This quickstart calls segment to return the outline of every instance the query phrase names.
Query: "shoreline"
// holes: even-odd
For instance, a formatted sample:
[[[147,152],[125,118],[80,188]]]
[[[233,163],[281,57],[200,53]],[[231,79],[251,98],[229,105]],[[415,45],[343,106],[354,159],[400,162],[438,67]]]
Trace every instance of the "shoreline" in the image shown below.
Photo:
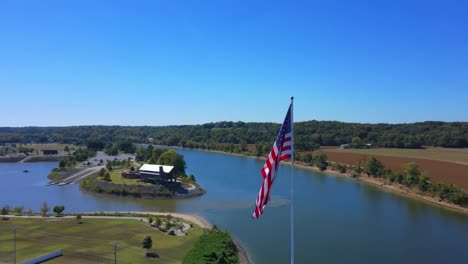
[[[147,216],[151,215],[165,217],[169,215],[173,217],[182,219],[188,222],[195,224],[203,229],[211,229],[211,224],[204,218],[198,215],[192,214],[179,213],[171,212],[159,212],[137,211],[96,211],[94,212],[73,212],[65,214],[59,217],[55,215],[50,214],[44,217],[44,216],[38,214],[30,215],[14,215],[8,214],[4,216],[7,218],[13,218],[50,219],[58,218],[59,219],[73,218],[77,215],[80,215],[84,218],[88,217],[91,218],[126,218],[124,217],[141,218],[142,215]]]
[[[347,178],[382,188],[383,190],[387,191],[407,197],[419,200],[430,204],[436,206],[460,213],[468,214],[468,208],[462,207],[454,204],[441,201],[437,198],[419,194],[414,192],[414,191],[403,186],[386,184],[385,181],[378,178],[373,178],[366,176],[363,172],[359,178],[352,178],[349,173],[342,173],[328,169],[321,171],[317,168],[299,163],[300,162],[295,162],[294,166],[300,168],[306,169],[327,174],[334,176]],[[197,149],[192,149],[180,147],[174,147],[174,148],[190,150],[203,151],[228,155],[240,156],[257,159],[266,160],[266,157],[260,157],[236,153],[232,153],[220,151],[213,150]],[[169,146],[156,145],[154,146],[167,147],[173,147]],[[285,164],[290,165],[289,162]]]
[[[133,186],[129,185],[104,182],[95,179],[91,179],[92,186],[85,186],[82,184],[80,184],[80,190],[86,192],[105,195],[110,195],[124,197],[128,196],[141,199],[167,200],[179,200],[188,199],[205,195],[208,192],[202,188],[198,188],[196,192],[184,194],[178,193],[176,192],[170,196],[157,195],[144,192],[144,189],[149,187],[147,186]],[[126,189],[126,194],[122,193],[122,188]],[[138,189],[139,193],[133,193],[131,192]],[[95,187],[99,187],[100,191],[95,190]],[[127,187],[129,188],[127,191]],[[153,187],[156,188],[156,186]]]
[[[388,184],[383,180],[379,178],[375,178],[369,177],[365,174],[361,174],[359,178],[352,178],[350,174],[346,173],[342,173],[328,169],[324,171],[320,171],[319,169],[304,165],[300,164],[296,164],[294,165],[304,169],[309,169],[314,171],[332,175],[337,177],[341,177],[346,178],[357,181],[374,186],[379,187],[386,191],[390,191],[391,192],[402,196],[411,198],[431,204],[431,205],[440,207],[461,213],[468,214],[468,208],[463,207],[443,201],[439,201],[439,199],[434,197],[427,196],[416,193],[412,190],[406,187],[399,185],[394,185]]]

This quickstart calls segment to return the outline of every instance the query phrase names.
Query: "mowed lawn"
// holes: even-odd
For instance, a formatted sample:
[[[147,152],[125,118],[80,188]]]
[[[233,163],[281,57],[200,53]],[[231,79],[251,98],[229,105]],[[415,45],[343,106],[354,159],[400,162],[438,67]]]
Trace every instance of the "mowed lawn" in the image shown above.
[[[119,170],[114,170],[110,172],[110,174],[111,182],[116,184],[142,186],[153,186],[153,184],[144,182],[139,180],[140,179],[131,179],[123,178],[121,174],[121,173],[123,170],[121,169]]]
[[[181,263],[183,258],[194,245],[203,232],[199,227],[195,227],[189,231],[187,236],[181,237],[171,236],[160,232],[146,223],[135,220],[115,219],[83,219],[83,224],[78,224],[75,219],[63,219],[52,217],[43,219],[18,219],[0,220],[0,262],[13,263],[13,227],[17,227],[16,235],[17,263],[39,255],[62,249],[64,255],[46,263],[114,263],[113,256],[113,242],[117,241],[117,255],[118,263]],[[140,246],[146,235],[152,236],[153,246],[151,251],[158,254],[160,258],[146,258],[146,250]]]
[[[332,149],[330,148],[324,149],[325,153],[330,152],[355,153],[373,155],[383,155],[405,157],[421,158],[438,160],[464,163],[468,164],[468,149],[466,148],[459,149],[449,148],[437,148],[415,149],[404,149],[388,148],[366,149],[339,149],[338,147]]]

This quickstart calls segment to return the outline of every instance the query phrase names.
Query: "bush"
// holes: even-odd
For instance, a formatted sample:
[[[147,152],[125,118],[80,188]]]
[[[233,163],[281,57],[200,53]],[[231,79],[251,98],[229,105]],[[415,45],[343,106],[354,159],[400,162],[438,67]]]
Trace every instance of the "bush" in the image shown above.
[[[231,237],[227,232],[224,232],[216,228],[204,233],[195,244],[194,246],[184,258],[182,262],[188,264],[192,264],[217,263],[226,263],[231,264],[238,263],[237,250]]]
[[[159,258],[159,255],[157,253],[151,252],[147,252],[146,255],[146,257],[155,258]]]
[[[40,210],[42,214],[42,216],[46,216],[48,212],[50,209],[46,202],[43,202],[42,206],[41,206]]]
[[[14,212],[18,214],[21,214],[23,212],[24,206],[18,206],[14,208]]]
[[[105,172],[103,176],[102,175],[102,179],[105,181],[109,181],[107,182],[111,181],[110,173],[109,172]]]

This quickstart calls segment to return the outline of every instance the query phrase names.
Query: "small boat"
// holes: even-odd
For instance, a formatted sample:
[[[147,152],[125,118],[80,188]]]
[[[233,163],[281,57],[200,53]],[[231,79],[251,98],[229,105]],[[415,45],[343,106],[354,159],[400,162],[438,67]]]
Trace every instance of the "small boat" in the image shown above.
[[[27,169],[23,170],[24,173],[28,173],[29,171],[30,170],[25,170]]]

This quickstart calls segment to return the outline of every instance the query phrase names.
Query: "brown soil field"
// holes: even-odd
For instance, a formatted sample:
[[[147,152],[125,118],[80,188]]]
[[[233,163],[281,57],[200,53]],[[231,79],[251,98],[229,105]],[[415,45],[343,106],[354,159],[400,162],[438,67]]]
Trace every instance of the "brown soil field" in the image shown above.
[[[360,160],[362,167],[369,156],[373,156],[382,162],[386,168],[396,171],[401,170],[402,165],[410,162],[414,162],[418,164],[421,172],[430,178],[431,181],[455,185],[463,189],[468,191],[468,165],[464,164],[445,161],[410,157],[402,157],[373,154],[354,153],[346,152],[338,152],[325,149],[321,149],[327,156],[329,161],[355,165],[357,165]]]

